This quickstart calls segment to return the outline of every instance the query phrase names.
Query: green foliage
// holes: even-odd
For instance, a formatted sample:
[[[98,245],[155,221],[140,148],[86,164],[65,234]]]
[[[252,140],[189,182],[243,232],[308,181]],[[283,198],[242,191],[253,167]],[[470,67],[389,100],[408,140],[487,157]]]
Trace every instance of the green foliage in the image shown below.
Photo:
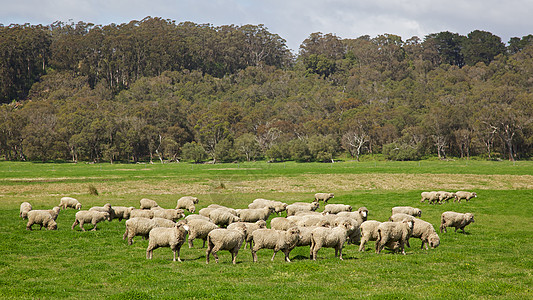
[[[410,161],[419,160],[421,157],[418,147],[402,143],[391,143],[383,146],[383,154],[386,159],[396,161]]]
[[[207,158],[207,153],[203,147],[195,142],[185,143],[182,149],[182,155],[183,159],[190,160],[192,160],[197,163]]]

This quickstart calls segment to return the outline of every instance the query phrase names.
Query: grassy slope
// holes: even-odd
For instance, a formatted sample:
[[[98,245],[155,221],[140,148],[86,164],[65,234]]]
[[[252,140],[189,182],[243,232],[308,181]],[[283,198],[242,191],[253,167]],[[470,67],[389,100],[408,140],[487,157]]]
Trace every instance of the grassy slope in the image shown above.
[[[527,183],[533,173],[533,162],[423,162],[402,163],[378,162],[326,164],[260,163],[221,165],[112,165],[0,163],[0,298],[115,298],[248,298],[261,296],[265,298],[324,298],[328,297],[395,298],[533,298],[533,256],[531,251],[533,244],[533,192]],[[433,206],[418,203],[419,194],[429,183],[409,181],[405,188],[389,189],[380,181],[371,189],[352,189],[348,187],[336,192],[333,203],[345,203],[357,207],[364,205],[370,210],[370,218],[383,221],[388,218],[392,205],[412,205],[423,209],[423,218],[438,227],[440,214],[447,210],[475,213],[476,222],[468,226],[466,235],[449,232],[441,235],[441,246],[431,251],[420,250],[420,240],[413,240],[406,256],[387,253],[376,255],[372,250],[374,243],[370,242],[365,253],[358,252],[356,246],[349,245],[343,250],[345,261],[334,259],[334,249],[320,249],[317,262],[308,261],[309,247],[296,248],[291,254],[292,263],[284,263],[282,252],[270,263],[271,250],[259,250],[259,263],[252,263],[249,250],[240,250],[237,266],[230,265],[230,253],[220,252],[221,264],[205,265],[205,251],[197,240],[195,249],[182,248],[183,263],[172,263],[169,248],[155,250],[152,262],[145,259],[146,242],[137,238],[131,247],[121,239],[124,229],[124,222],[101,223],[97,232],[71,231],[70,226],[74,219],[75,210],[60,212],[57,231],[25,231],[25,222],[18,218],[19,203],[28,199],[37,210],[56,205],[61,195],[73,195],[87,207],[107,203],[138,206],[139,198],[151,197],[164,207],[174,207],[176,199],[186,193],[176,194],[173,188],[180,185],[202,185],[199,208],[215,202],[242,209],[254,198],[260,197],[283,200],[289,202],[309,200],[317,186],[309,186],[307,180],[279,191],[277,178],[293,179],[297,182],[304,177],[318,180],[330,174],[364,174],[372,174],[387,181],[391,174],[423,174],[411,180],[419,181],[429,174],[438,174],[432,184],[453,185],[453,181],[473,174],[485,176],[500,174],[526,182],[526,188],[492,188],[493,181],[475,181],[478,197],[468,203]],[[243,190],[239,188],[247,182],[258,182],[272,186]],[[87,187],[91,183],[101,191],[100,196],[87,195]],[[222,182],[228,189],[216,189]]]

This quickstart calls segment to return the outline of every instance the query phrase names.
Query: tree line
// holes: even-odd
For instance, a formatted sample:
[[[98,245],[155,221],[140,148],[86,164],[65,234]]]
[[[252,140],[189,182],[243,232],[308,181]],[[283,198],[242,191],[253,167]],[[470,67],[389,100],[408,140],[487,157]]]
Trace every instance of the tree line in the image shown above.
[[[102,26],[80,22],[68,24],[57,22],[48,26],[14,25],[0,27],[0,153],[5,160],[132,161],[157,160],[227,161],[265,159],[274,160],[331,161],[345,154],[357,160],[363,154],[379,154],[391,160],[415,160],[434,155],[440,158],[480,156],[489,159],[526,159],[531,157],[533,140],[533,35],[510,39],[508,46],[490,32],[476,30],[465,36],[449,32],[430,34],[423,38],[413,37],[405,41],[395,35],[364,36],[354,39],[343,39],[332,34],[314,33],[301,43],[299,54],[291,53],[280,36],[269,32],[263,25],[219,26],[174,21],[148,17],[140,21]]]

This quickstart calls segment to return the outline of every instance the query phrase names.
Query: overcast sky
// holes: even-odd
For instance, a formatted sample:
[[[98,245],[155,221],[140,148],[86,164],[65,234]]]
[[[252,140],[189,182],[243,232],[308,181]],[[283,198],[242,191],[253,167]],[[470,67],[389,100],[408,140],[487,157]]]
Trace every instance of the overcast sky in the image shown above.
[[[465,35],[476,29],[488,31],[502,38],[505,43],[512,37],[520,37],[533,33],[533,0],[340,0],[211,0],[24,0],[0,0],[0,23],[5,25],[30,23],[47,25],[57,20],[78,22],[82,21],[101,25],[126,23],[132,20],[140,20],[147,16],[160,17],[177,21],[190,21],[203,24],[226,25],[264,24],[270,32],[278,34],[287,41],[288,47],[297,51],[301,42],[314,32],[332,33],[342,38],[356,38],[363,35],[375,36],[386,33],[399,35],[405,40],[413,36],[423,38],[426,34],[449,31]]]

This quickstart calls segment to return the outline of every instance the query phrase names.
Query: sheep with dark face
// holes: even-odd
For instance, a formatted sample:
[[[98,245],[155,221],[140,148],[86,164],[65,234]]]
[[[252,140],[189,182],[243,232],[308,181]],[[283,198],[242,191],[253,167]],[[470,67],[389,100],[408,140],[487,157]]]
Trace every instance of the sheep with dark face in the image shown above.
[[[440,232],[447,232],[446,227],[454,227],[456,233],[459,228],[465,233],[464,228],[468,225],[474,222],[474,215],[471,213],[460,213],[449,211],[442,213],[441,218]]]

